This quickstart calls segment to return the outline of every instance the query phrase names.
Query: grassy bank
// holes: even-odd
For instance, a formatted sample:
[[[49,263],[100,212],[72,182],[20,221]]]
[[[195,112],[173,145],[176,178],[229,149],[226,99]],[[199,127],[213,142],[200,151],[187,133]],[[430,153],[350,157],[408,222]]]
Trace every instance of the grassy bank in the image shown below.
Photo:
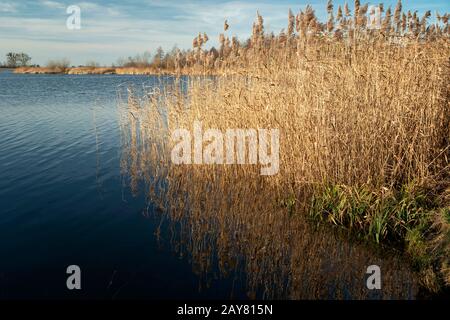
[[[320,24],[310,6],[295,16],[289,11],[287,29],[278,35],[265,33],[263,16],[257,15],[252,36],[244,46],[225,40],[217,63],[210,65],[197,37],[194,50],[198,58],[192,70],[220,70],[229,74],[215,79],[190,79],[187,88],[187,97],[176,84],[154,94],[144,104],[131,95],[122,118],[122,127],[125,139],[123,169],[130,174],[130,184],[134,190],[140,178],[149,184],[148,197],[174,220],[182,221],[195,234],[201,248],[206,236],[220,252],[231,252],[245,257],[245,268],[251,272],[258,265],[267,267],[250,280],[253,286],[282,282],[279,278],[267,280],[261,274],[290,265],[284,276],[291,280],[290,296],[297,297],[304,289],[295,274],[304,279],[310,272],[326,282],[307,265],[296,271],[299,252],[313,260],[318,258],[304,251],[314,247],[315,239],[303,240],[301,230],[307,228],[302,222],[312,218],[317,223],[335,225],[376,246],[394,248],[415,274],[421,287],[434,292],[450,285],[450,171],[449,38],[448,15],[439,16],[438,24],[429,25],[430,12],[419,18],[416,13],[402,12],[400,3],[395,9],[381,8],[383,13],[381,29],[366,29],[368,6],[355,1],[353,16],[348,8],[335,8],[329,3],[330,20]],[[202,121],[204,127],[225,130],[229,128],[278,128],[280,132],[280,173],[272,177],[261,177],[255,166],[177,166],[170,163],[170,152],[174,145],[168,137],[173,130],[183,127],[192,130],[193,121]],[[337,261],[350,270],[357,255],[335,256]],[[190,246],[191,254],[206,254],[194,246]],[[318,261],[314,267],[325,272],[326,267]],[[372,259],[361,254],[361,261],[369,264]],[[211,234],[211,229],[219,233],[216,239]]]

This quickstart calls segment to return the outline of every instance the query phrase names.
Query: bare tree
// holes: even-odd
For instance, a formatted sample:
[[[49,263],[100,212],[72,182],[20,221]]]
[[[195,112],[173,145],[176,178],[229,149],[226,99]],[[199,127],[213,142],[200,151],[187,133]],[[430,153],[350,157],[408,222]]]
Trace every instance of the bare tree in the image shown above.
[[[7,59],[6,65],[9,67],[13,67],[12,68],[20,66],[27,66],[31,60],[31,58],[28,54],[24,53],[18,53],[10,52],[6,55]]]
[[[18,56],[16,53],[10,52],[5,56],[7,57],[7,61],[6,63],[8,67],[13,67],[13,68],[17,66]]]
[[[20,64],[20,66],[28,66],[29,62],[31,61],[31,58],[28,54],[24,53],[19,53],[17,59]]]

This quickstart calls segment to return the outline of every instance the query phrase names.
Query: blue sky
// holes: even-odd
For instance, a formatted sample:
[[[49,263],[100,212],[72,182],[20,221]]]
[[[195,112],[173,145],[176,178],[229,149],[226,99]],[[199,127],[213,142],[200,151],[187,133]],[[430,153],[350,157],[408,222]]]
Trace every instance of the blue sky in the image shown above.
[[[289,0],[258,1],[192,0],[165,1],[159,0],[136,0],[122,1],[86,0],[77,2],[76,0],[0,0],[0,61],[4,60],[5,54],[10,51],[25,52],[31,55],[34,63],[45,64],[48,60],[68,57],[73,65],[83,64],[91,60],[107,65],[117,61],[118,57],[124,57],[147,51],[154,53],[158,46],[162,46],[165,50],[169,50],[175,45],[181,48],[190,48],[194,36],[200,32],[206,32],[211,40],[209,45],[217,45],[218,34],[222,32],[224,18],[228,19],[230,24],[229,35],[237,35],[241,40],[249,36],[257,8],[265,19],[266,30],[278,32],[287,25],[287,12],[290,7],[296,13],[307,4],[312,4],[319,17],[325,18],[326,0],[293,1]],[[418,10],[420,14],[428,9],[442,13],[450,11],[450,0],[404,0],[403,5],[405,9]],[[81,9],[81,30],[67,30],[66,25],[66,8],[70,5],[78,5]],[[386,6],[390,5],[395,6],[396,0],[385,1],[380,0],[373,3],[384,2]],[[346,1],[334,1],[335,6]],[[353,0],[348,1],[352,9]]]

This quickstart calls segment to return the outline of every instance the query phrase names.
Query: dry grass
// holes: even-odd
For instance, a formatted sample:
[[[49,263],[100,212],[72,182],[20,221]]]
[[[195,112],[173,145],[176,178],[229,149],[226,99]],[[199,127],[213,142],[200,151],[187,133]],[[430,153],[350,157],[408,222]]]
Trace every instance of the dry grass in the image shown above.
[[[60,70],[63,72],[65,72],[65,70],[69,69],[70,65],[70,61],[66,58],[62,58],[62,59],[53,60],[49,60],[47,63],[46,67],[51,70]]]
[[[178,246],[187,249],[202,273],[209,276],[216,260],[222,272],[242,268],[247,272],[250,296],[304,298],[365,298],[370,297],[363,280],[366,266],[380,263],[385,279],[382,298],[409,298],[417,293],[417,285],[435,292],[449,282],[449,221],[448,217],[450,181],[449,165],[450,111],[449,98],[450,80],[448,19],[433,27],[427,25],[427,15],[421,19],[405,13],[406,20],[401,23],[402,11],[397,7],[391,20],[389,9],[385,12],[382,31],[364,29],[366,5],[355,8],[356,15],[352,18],[341,9],[338,29],[333,21],[322,24],[316,19],[310,6],[293,20],[290,12],[287,31],[277,36],[265,34],[262,16],[258,15],[253,30],[253,35],[245,48],[224,39],[218,63],[213,63],[225,76],[192,78],[182,86],[177,82],[153,93],[148,100],[140,101],[131,93],[122,114],[121,122],[124,141],[123,172],[128,176],[132,190],[137,192],[140,181],[144,181],[149,199],[174,221],[180,224]],[[270,177],[260,177],[258,166],[177,166],[170,162],[171,141],[169,133],[178,128],[192,129],[193,121],[202,121],[204,128],[278,128],[280,132],[280,174]],[[315,230],[308,221],[313,218],[315,222],[328,222],[381,247],[388,246],[402,252],[387,257],[360,244],[352,244],[322,229]],[[205,36],[200,34],[194,42],[199,59],[198,70],[212,69],[201,54]]]
[[[38,67],[20,67],[14,69],[14,73],[23,74],[61,74],[66,72],[65,69],[58,68]]]
[[[97,67],[78,67],[74,68],[71,68],[66,71],[67,74],[75,75],[88,74],[116,74],[116,72],[115,68]]]

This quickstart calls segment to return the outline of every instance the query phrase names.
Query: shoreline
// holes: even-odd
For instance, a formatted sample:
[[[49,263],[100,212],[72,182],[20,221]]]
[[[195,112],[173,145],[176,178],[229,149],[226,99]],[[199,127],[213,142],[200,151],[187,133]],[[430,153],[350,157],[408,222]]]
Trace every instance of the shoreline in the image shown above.
[[[83,67],[63,68],[55,67],[57,68],[39,67],[18,67],[20,68],[10,69],[16,74],[55,74],[78,75],[188,75],[192,76],[199,75],[213,75],[214,73],[210,71],[183,70],[178,72],[174,70],[164,70],[145,67]]]

